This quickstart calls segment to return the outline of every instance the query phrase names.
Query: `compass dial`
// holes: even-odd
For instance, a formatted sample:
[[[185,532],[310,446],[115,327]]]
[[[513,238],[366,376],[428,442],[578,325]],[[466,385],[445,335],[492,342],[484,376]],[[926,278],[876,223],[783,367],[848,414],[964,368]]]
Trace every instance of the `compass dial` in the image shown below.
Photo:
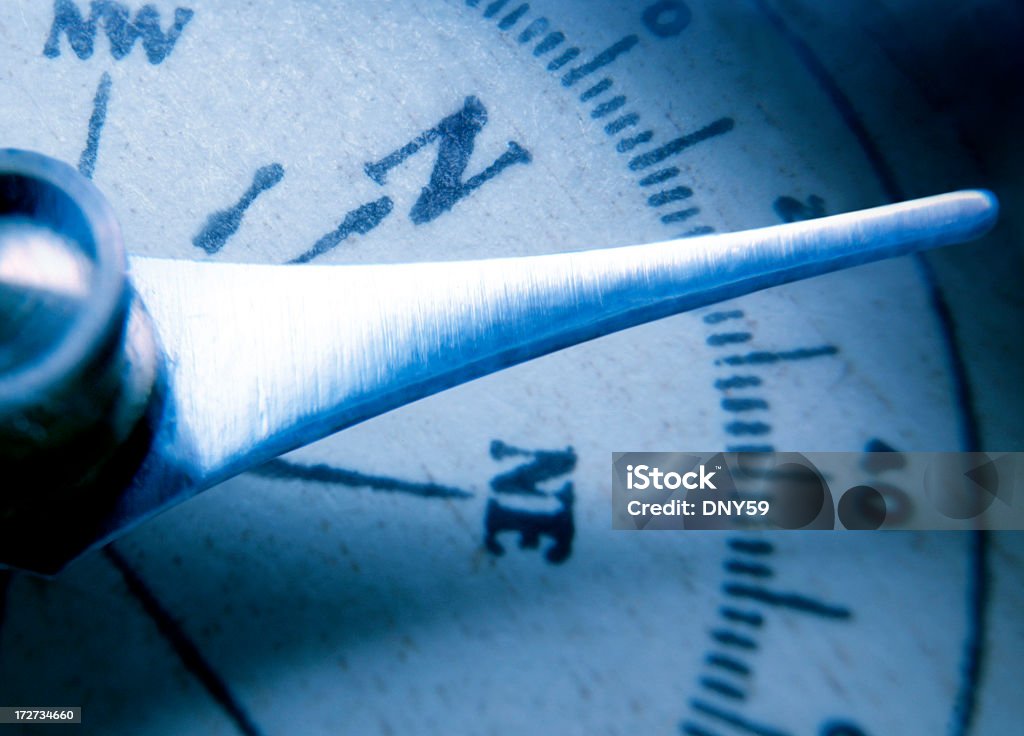
[[[979,690],[978,665],[986,620],[1009,654],[989,660],[993,689],[1024,643],[1000,625],[1003,602],[985,609],[986,565],[1003,565],[1009,599],[1021,596],[1018,538],[928,534],[842,535],[621,534],[610,531],[610,452],[639,449],[953,450],[977,442],[979,427],[967,398],[964,350],[951,336],[951,315],[937,306],[935,273],[924,261],[905,258],[786,286],[593,341],[431,397],[292,453],[182,505],[48,581],[8,575],[0,661],[4,702],[82,705],[86,727],[101,733],[497,733],[878,734],[964,733],[971,722],[998,729],[1006,714]],[[907,83],[885,76],[883,90],[902,99],[891,115],[863,111],[859,72],[849,74],[850,92],[828,71],[846,62],[806,10],[787,3],[647,2],[299,2],[9,2],[0,14],[3,143],[74,162],[109,196],[132,254],[219,261],[350,263],[427,261],[537,254],[743,229],[852,210],[960,184],[977,184],[969,159]],[[903,179],[888,158],[890,148],[915,164]],[[859,62],[891,69],[873,45]]]

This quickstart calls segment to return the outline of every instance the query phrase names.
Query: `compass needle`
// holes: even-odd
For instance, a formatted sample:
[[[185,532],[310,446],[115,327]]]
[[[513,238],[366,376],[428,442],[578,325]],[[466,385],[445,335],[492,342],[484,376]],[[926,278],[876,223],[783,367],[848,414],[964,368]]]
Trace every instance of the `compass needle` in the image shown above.
[[[197,463],[189,472],[202,487],[327,434],[451,386],[576,343],[665,316],[798,279],[981,236],[995,221],[995,199],[986,192],[961,192],[844,215],[752,231],[585,252],[480,261],[368,266],[272,266],[198,263],[135,257],[131,269],[134,283],[153,318],[169,361],[175,436],[170,453]]]
[[[161,509],[282,453],[431,394],[506,367],[628,327],[798,279],[978,237],[994,224],[998,204],[988,191],[968,191],[751,231],[589,251],[475,261],[343,266],[278,266],[195,262],[135,257],[130,268],[136,301],[128,308],[123,297],[74,317],[54,305],[35,308],[71,334],[52,337],[54,356],[79,342],[78,358],[61,367],[44,352],[38,369],[16,365],[7,381],[2,422],[7,456],[57,487],[69,485],[81,499],[88,496],[78,485],[127,486],[90,534],[87,547],[101,543]],[[110,301],[101,284],[112,283],[115,296],[123,290],[120,243],[101,195],[69,167],[37,154],[8,150],[5,160],[2,231],[3,294],[39,290],[30,274],[45,271],[54,281],[72,252],[83,265],[96,260],[95,302]],[[53,475],[43,469],[57,453],[78,452],[83,440],[112,425],[116,432],[102,451],[87,465]],[[139,420],[153,438],[137,475],[118,449],[136,434],[130,427]],[[79,396],[96,394],[96,371],[103,371],[105,390],[121,401],[107,418],[103,402],[84,403]],[[7,492],[16,519],[33,513],[17,492]],[[23,544],[7,535],[8,554],[24,560]],[[151,419],[139,418],[151,395],[160,397]],[[46,263],[45,269],[25,267],[27,250]],[[14,334],[50,335],[46,330],[16,328]],[[160,361],[160,386],[155,371],[136,367]],[[96,361],[98,368],[83,371],[78,362]],[[110,477],[107,467],[120,467],[120,481]],[[85,276],[78,276],[78,290],[87,289]],[[163,352],[155,358],[154,335]],[[74,243],[60,250],[52,243]]]

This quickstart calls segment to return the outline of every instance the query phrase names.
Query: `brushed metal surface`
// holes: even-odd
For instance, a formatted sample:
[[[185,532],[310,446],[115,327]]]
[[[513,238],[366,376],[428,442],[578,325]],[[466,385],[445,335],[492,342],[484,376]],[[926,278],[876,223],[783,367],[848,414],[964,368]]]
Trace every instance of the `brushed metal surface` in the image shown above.
[[[207,263],[137,257],[130,260],[130,278],[153,320],[166,357],[168,395],[151,452],[94,542],[98,545],[158,511],[279,454],[431,394],[515,364],[631,326],[787,282],[977,237],[991,228],[997,213],[996,199],[986,191],[963,191],[848,214],[749,231],[599,250],[521,258],[394,265],[289,266]]]

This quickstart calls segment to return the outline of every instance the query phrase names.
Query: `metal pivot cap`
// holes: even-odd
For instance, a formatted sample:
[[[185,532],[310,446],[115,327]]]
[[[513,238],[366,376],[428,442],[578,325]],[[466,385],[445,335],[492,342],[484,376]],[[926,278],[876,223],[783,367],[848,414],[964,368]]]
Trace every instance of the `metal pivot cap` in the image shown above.
[[[19,471],[0,488],[0,520],[7,532],[8,524],[65,501],[69,495],[102,477],[144,414],[154,385],[157,361],[152,334],[127,282],[124,247],[114,214],[98,190],[72,167],[39,154],[9,149],[0,151],[0,431],[0,462]]]

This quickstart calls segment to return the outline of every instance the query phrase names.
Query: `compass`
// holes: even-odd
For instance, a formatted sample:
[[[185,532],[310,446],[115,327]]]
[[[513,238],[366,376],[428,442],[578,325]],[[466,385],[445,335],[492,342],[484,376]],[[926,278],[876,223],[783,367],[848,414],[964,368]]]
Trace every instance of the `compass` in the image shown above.
[[[86,727],[100,732],[319,733],[590,731],[788,734],[965,733],[969,725],[999,733],[1015,707],[998,697],[1022,644],[1006,617],[1020,594],[1017,539],[959,535],[619,535],[609,529],[608,467],[612,450],[720,447],[733,451],[799,448],[857,451],[971,448],[977,441],[1010,442],[1018,401],[967,403],[987,363],[953,335],[959,286],[923,260],[901,259],[791,285],[629,330],[495,374],[359,425],[222,484],[77,562],[52,582],[16,575],[8,580],[0,653],[4,701],[82,705]],[[936,121],[908,144],[922,153],[904,182],[885,162],[904,141],[882,113],[867,111],[856,74],[833,76],[839,47],[805,13],[760,3],[727,9],[717,3],[264,3],[59,2],[13,4],[0,19],[5,67],[4,144],[76,163],[110,200],[132,255],[243,263],[388,264],[524,256],[733,231],[859,209],[935,189],[935,183],[980,184]],[[984,638],[1001,642],[979,678]],[[1002,588],[983,606],[990,567]]]

